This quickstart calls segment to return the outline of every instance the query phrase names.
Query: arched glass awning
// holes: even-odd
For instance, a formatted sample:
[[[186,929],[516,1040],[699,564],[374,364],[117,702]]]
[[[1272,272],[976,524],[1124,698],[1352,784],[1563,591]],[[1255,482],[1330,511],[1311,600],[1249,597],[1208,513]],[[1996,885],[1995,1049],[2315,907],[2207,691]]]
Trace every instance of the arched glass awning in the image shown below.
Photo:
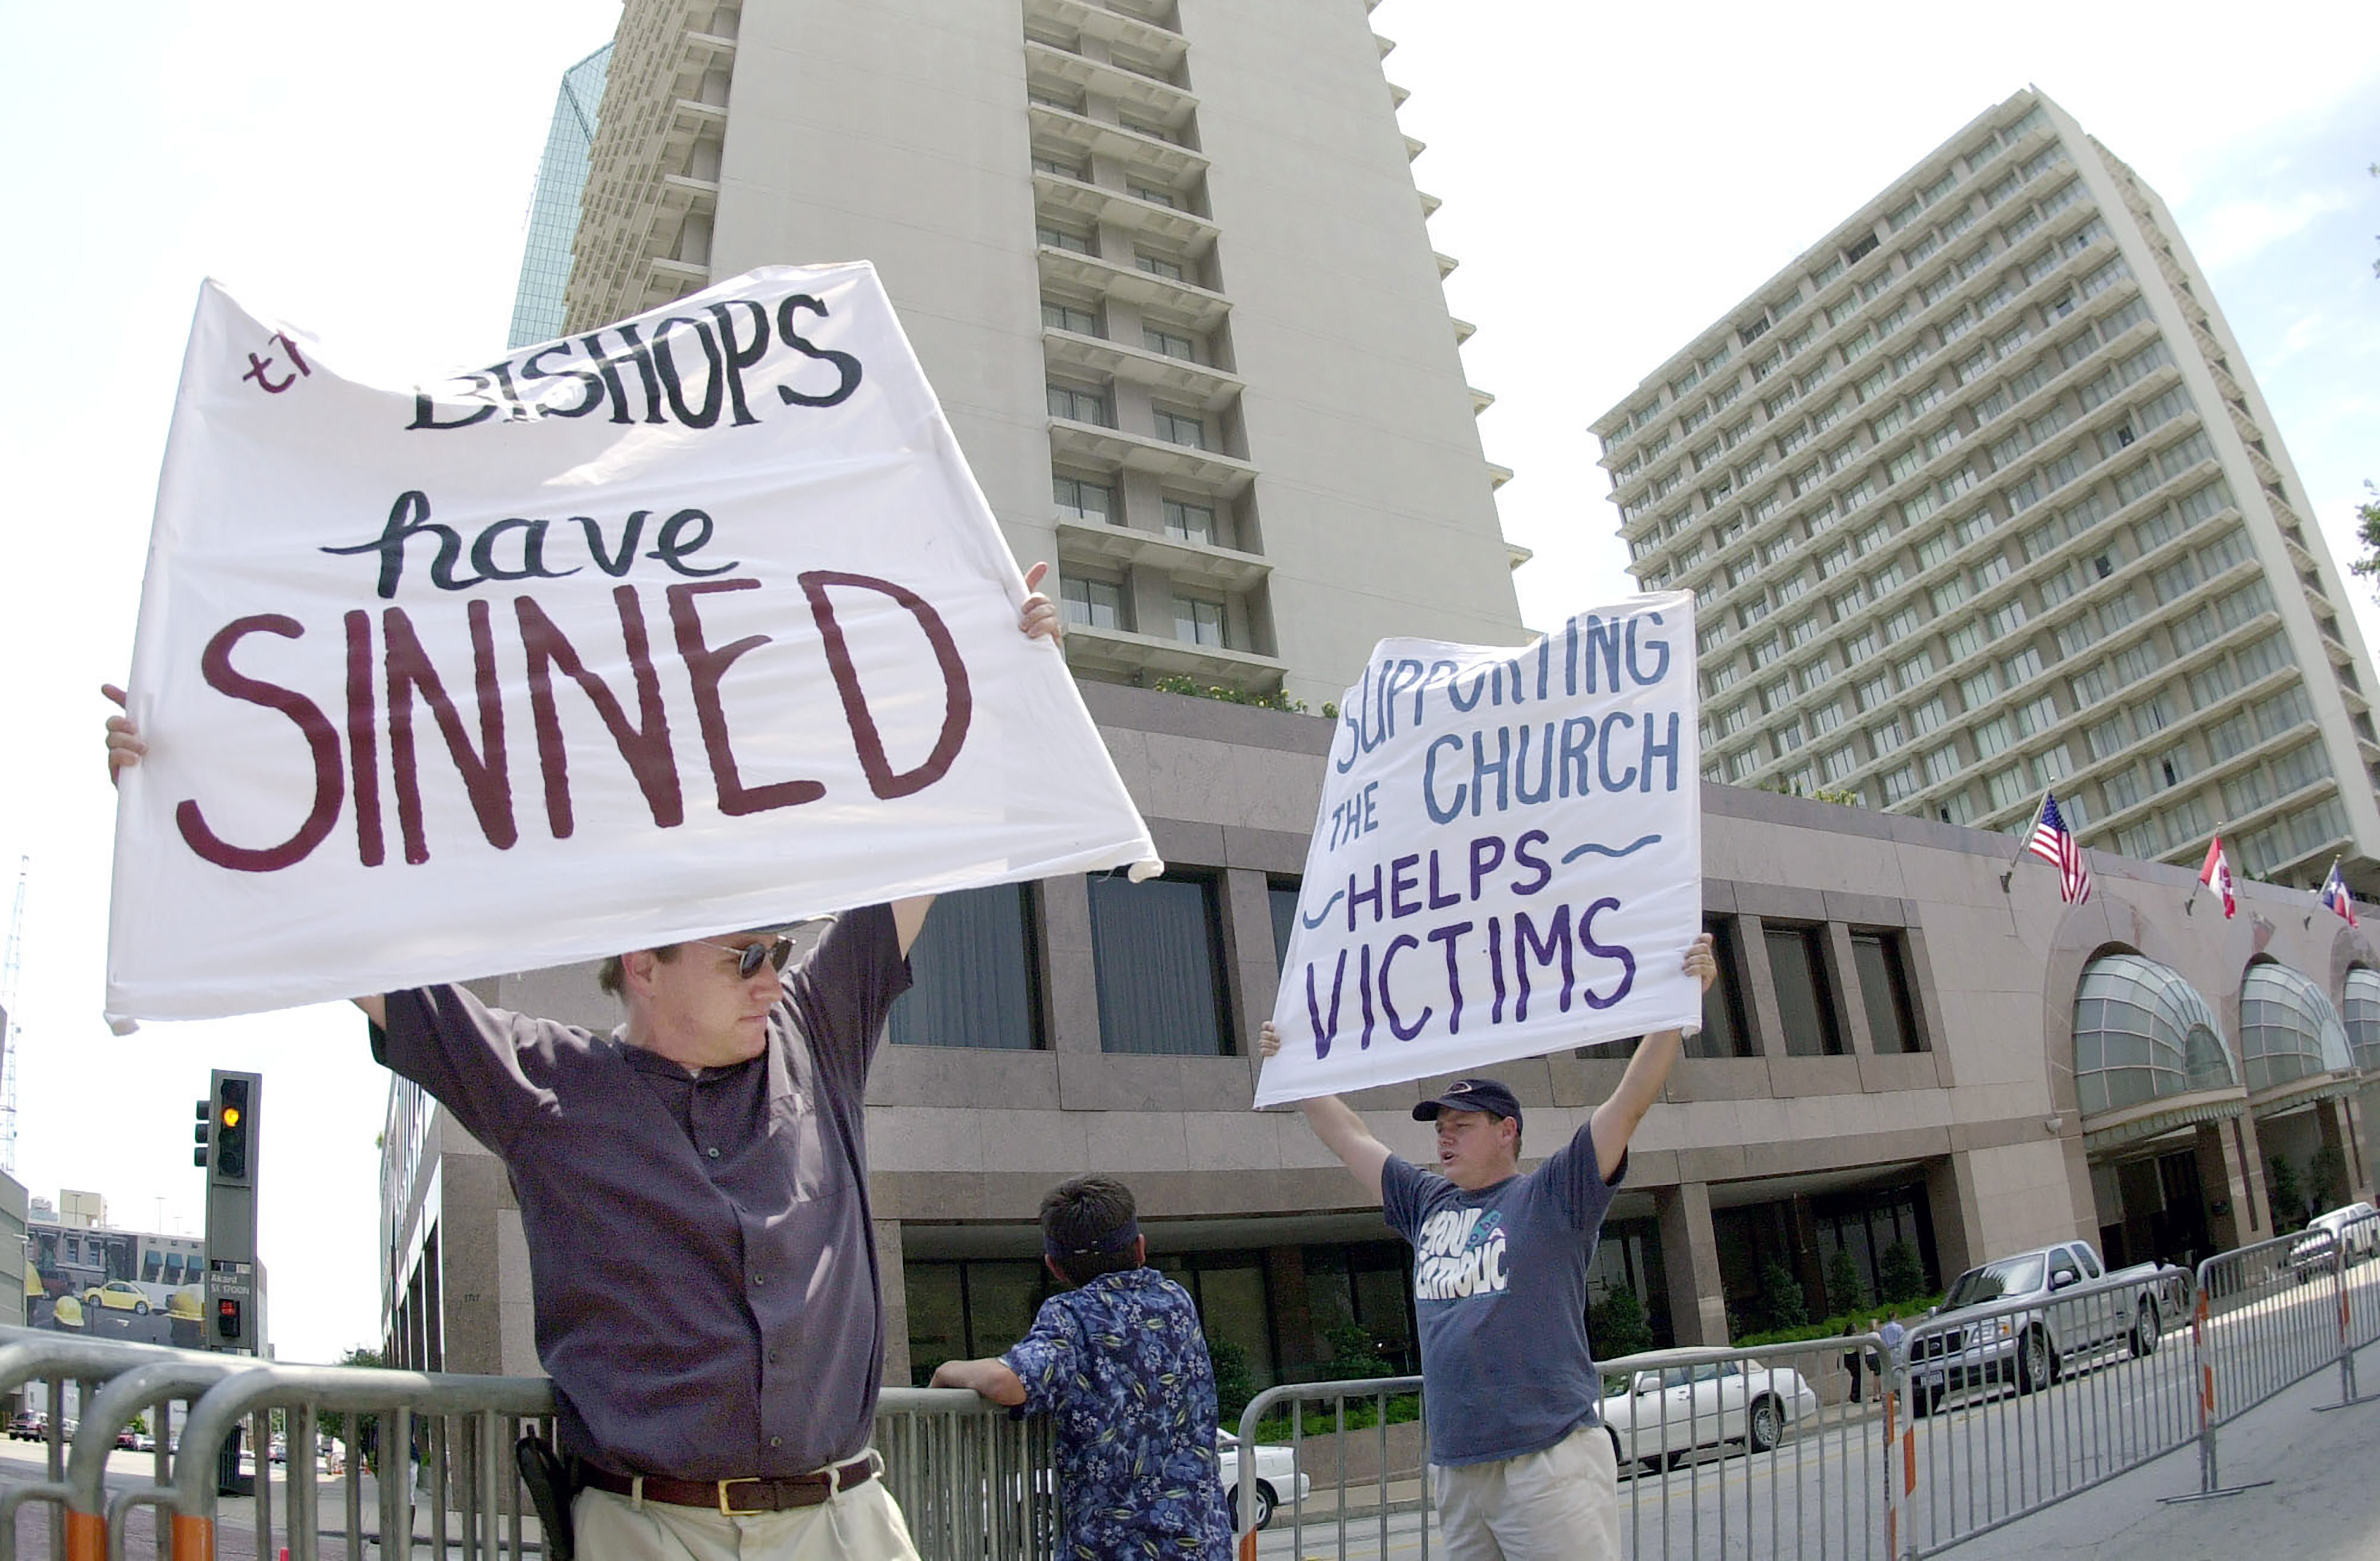
[[[2263,963],[2251,968],[2241,985],[2241,1054],[2249,1090],[2258,1092],[2329,1073],[2349,1073],[2354,1069],[2347,1031],[2326,995],[2311,978],[2278,963]]]
[[[2104,955],[2086,966],[2077,988],[2073,1030],[2075,1078],[2080,1108],[2085,1117],[2142,1105],[2167,1096],[2239,1086],[2214,1008],[2178,973],[2133,953]]]

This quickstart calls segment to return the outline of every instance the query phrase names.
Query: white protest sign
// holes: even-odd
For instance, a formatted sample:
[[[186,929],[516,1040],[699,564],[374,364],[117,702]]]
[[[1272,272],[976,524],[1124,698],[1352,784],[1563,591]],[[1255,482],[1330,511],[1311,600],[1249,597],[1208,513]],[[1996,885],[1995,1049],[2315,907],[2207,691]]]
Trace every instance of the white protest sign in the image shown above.
[[[1025,586],[870,266],[756,270],[644,316],[425,381],[376,373],[208,284],[201,289],[159,490],[129,689],[150,756],[123,778],[115,846],[106,1007],[114,1017],[206,1018],[580,960],[903,896],[1153,862],[1156,853],[1054,646],[1018,632]]]
[[[1700,1023],[1700,986],[1681,965],[1702,924],[1699,771],[1693,597],[1682,592],[1636,597],[1573,618],[1554,633],[1521,649],[1383,640],[1342,705],[1272,1018],[1283,1045],[1262,1070],[1256,1106],[1486,1068],[1500,1061]]]

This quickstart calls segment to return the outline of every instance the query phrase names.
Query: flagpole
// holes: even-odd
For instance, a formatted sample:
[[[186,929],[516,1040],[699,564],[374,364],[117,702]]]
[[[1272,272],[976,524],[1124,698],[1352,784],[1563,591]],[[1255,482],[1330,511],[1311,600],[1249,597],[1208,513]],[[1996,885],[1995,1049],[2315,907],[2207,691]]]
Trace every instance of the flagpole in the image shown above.
[[[2041,803],[2037,804],[2035,812],[2018,838],[2018,843],[2009,867],[2000,877],[2000,885],[2005,894],[2012,893],[2011,887],[2014,871],[2021,864],[2029,843],[2040,822],[2044,810],[2052,793],[2050,789],[2046,788]]]

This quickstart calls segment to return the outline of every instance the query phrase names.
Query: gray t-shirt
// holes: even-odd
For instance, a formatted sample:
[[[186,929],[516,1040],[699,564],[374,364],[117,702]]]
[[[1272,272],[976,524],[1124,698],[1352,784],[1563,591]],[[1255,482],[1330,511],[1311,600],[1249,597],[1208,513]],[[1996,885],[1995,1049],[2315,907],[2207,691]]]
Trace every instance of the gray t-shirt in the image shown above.
[[[387,1029],[373,1033],[374,1051],[389,1068],[421,1085],[504,1162],[520,1210],[532,1273],[539,1357],[556,1386],[562,1448],[617,1472],[701,1480],[793,1475],[856,1457],[870,1438],[882,1349],[877,1257],[868,1200],[863,1101],[867,1070],[891,1005],[910,981],[890,910],[880,905],[843,915],[805,962],[785,973],[761,1057],[695,1072],[608,1035],[483,1006],[460,986],[433,986],[387,995]],[[722,958],[699,947],[681,957]]]
[[[1616,1183],[1625,1176],[1625,1157],[1609,1183],[1599,1173],[1590,1123],[1536,1169],[1476,1192],[1465,1192],[1444,1177],[1392,1156],[1383,1169],[1383,1217],[1415,1248],[1415,1280],[1431,1458],[1442,1466],[1511,1458],[1544,1449],[1597,1419],[1602,1397],[1585,1325],[1587,1267]]]

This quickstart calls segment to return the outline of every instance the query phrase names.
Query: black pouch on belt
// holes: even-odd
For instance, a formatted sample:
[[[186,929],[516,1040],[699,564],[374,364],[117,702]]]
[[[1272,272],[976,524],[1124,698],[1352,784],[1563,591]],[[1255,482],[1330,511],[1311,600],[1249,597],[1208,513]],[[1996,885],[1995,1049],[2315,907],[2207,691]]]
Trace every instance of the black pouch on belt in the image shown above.
[[[546,1555],[552,1561],[571,1561],[575,1552],[571,1510],[575,1485],[563,1460],[541,1436],[532,1432],[520,1436],[516,1445],[516,1463],[544,1532]]]

